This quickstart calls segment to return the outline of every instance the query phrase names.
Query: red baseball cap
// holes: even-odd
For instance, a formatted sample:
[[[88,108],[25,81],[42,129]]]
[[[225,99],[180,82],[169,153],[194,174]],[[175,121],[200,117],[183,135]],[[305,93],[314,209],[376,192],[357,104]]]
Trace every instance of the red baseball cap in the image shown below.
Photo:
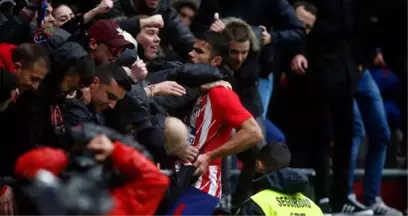
[[[130,42],[125,39],[123,35],[123,31],[114,20],[97,20],[88,30],[88,35],[89,37],[94,39],[99,42],[103,43],[112,48],[128,48],[133,49],[134,47],[133,43]]]

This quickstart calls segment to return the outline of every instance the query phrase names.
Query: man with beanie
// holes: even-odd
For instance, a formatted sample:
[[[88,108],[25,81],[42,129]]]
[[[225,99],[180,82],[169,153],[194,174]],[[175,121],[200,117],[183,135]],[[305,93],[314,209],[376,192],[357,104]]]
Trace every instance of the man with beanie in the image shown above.
[[[259,192],[252,196],[238,211],[238,215],[256,215],[275,216],[279,215],[302,216],[308,215],[323,216],[321,209],[312,201],[301,193],[304,193],[308,186],[308,177],[292,169],[288,168],[291,156],[289,151],[285,144],[278,143],[272,143],[262,148],[257,163],[257,172],[263,175],[254,181],[255,185]]]

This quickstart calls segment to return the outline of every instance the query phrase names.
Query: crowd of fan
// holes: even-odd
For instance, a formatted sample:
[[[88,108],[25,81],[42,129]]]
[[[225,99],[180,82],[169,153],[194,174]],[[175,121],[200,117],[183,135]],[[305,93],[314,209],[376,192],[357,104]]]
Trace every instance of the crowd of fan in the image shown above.
[[[112,207],[96,210],[97,214],[118,215],[210,215],[214,214],[265,215],[318,215],[337,213],[356,215],[403,215],[399,211],[386,205],[380,197],[381,179],[392,131],[399,129],[403,132],[400,151],[406,151],[407,58],[406,41],[406,0],[368,2],[331,0],[296,1],[278,0],[201,0],[200,4],[190,0],[93,0],[1,0],[0,8],[0,135],[3,145],[0,155],[0,208],[3,215],[28,214],[45,214],[39,203],[28,206],[27,195],[22,188],[37,178],[44,178],[44,171],[61,178],[73,170],[73,158],[90,156],[96,164],[104,164],[101,179],[106,169],[120,172],[121,179],[106,185],[111,195]],[[96,134],[84,145],[67,138],[66,134],[83,127],[86,122],[112,129],[123,136],[130,137],[148,151],[151,158],[130,143],[103,134]],[[365,168],[363,206],[353,193],[354,176],[360,144],[367,134],[369,140]],[[311,167],[316,171],[315,204],[303,194],[308,186],[308,178],[298,171],[287,167]],[[228,162],[222,159],[235,155],[241,168],[237,185],[231,186]],[[334,172],[329,182],[330,168]],[[38,193],[36,199],[47,195]]]

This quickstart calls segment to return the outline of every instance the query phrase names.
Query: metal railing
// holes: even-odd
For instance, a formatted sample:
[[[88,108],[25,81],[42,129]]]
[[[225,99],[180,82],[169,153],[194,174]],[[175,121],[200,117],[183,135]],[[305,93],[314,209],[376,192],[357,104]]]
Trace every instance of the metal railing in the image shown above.
[[[395,177],[404,176],[408,176],[408,170],[406,169],[384,169],[382,173],[383,176]],[[313,169],[309,169],[299,168],[300,169],[295,169],[304,174],[310,176],[315,176],[316,174],[314,170]],[[354,173],[355,173],[356,176],[363,176],[365,173],[364,169],[355,169]],[[239,169],[234,169],[232,170],[231,171],[231,175],[233,176],[241,174]],[[332,170],[330,170],[331,175],[332,174]]]

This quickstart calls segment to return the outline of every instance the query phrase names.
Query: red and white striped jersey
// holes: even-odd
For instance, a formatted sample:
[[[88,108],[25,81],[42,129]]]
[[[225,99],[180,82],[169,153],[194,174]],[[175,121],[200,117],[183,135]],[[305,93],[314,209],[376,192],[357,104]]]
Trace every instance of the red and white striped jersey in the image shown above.
[[[197,101],[187,121],[190,133],[189,140],[189,144],[195,146],[200,149],[207,141],[208,143],[203,150],[203,153],[210,152],[227,142],[230,138],[233,129],[238,127],[245,121],[253,116],[242,106],[238,97],[234,92],[223,87],[217,87],[212,89],[206,94],[202,95]],[[207,172],[201,176],[194,186],[199,189],[213,196],[220,198],[221,194],[221,158],[215,160],[211,163]]]

